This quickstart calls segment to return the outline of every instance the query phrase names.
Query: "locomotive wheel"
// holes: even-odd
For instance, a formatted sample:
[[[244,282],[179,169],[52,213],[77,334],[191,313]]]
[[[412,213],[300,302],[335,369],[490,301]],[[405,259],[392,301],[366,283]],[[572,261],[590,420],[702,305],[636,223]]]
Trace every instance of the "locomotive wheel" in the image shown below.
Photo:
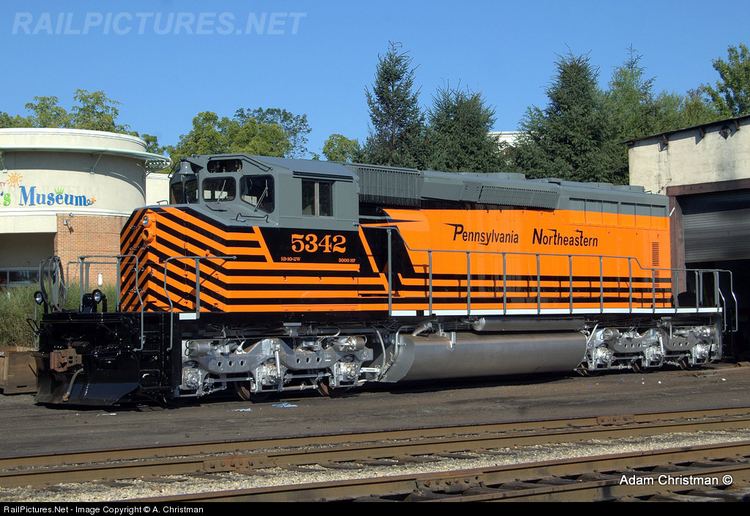
[[[336,398],[343,397],[347,391],[349,391],[353,386],[348,386],[338,387],[334,388],[330,386],[328,379],[327,378],[320,381],[317,386],[317,390],[321,395],[325,397]]]
[[[266,401],[270,398],[271,394],[267,393],[253,393],[251,387],[251,382],[235,382],[234,385],[235,391],[240,399],[244,401],[250,401],[254,403],[258,403]]]
[[[333,390],[330,386],[327,378],[321,380],[317,385],[317,391],[324,397],[332,397]]]

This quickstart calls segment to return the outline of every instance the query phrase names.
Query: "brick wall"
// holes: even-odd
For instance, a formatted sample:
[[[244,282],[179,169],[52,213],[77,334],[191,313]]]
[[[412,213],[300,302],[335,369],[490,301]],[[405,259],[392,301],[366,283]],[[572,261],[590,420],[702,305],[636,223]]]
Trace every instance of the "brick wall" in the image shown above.
[[[61,259],[67,273],[66,278],[69,285],[78,285],[79,269],[77,263],[67,264],[71,262],[77,262],[79,256],[88,255],[119,255],[120,233],[128,217],[116,216],[106,216],[57,214],[57,231],[54,241],[54,251]],[[85,288],[89,291],[96,287],[98,274],[102,273],[104,285],[115,285],[117,278],[116,265],[90,264],[88,274],[89,282]],[[88,259],[87,261],[114,261],[101,259]]]

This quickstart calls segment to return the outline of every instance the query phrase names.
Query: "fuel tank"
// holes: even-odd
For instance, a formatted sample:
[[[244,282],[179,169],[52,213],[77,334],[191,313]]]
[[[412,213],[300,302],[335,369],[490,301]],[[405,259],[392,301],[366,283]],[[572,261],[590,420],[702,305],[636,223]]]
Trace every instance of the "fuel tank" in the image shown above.
[[[382,380],[388,382],[527,374],[551,372],[571,372],[583,360],[586,349],[586,337],[578,332],[564,332],[533,334],[481,334],[455,332],[442,335],[419,336],[399,335],[396,354],[392,363]]]

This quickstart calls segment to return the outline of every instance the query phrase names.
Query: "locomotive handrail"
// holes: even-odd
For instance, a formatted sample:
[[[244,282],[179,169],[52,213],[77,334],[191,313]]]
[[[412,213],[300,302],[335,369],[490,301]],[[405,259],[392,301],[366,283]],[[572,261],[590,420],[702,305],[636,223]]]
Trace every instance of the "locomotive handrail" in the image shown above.
[[[217,256],[211,255],[207,256],[187,255],[181,255],[179,256],[170,256],[163,261],[164,267],[164,279],[163,288],[170,307],[170,339],[168,348],[165,350],[168,352],[172,350],[173,346],[174,312],[174,305],[170,294],[167,288],[167,267],[169,262],[173,260],[185,260],[189,259],[194,260],[195,264],[196,287],[195,290],[195,301],[194,306],[196,319],[200,318],[200,260],[235,260],[237,256]]]
[[[138,256],[134,254],[126,254],[122,255],[86,255],[78,257],[79,269],[79,285],[81,300],[79,306],[82,310],[83,283],[83,267],[86,260],[91,258],[108,259],[116,259],[118,277],[116,283],[116,290],[115,295],[117,308],[120,309],[121,281],[121,272],[122,260],[126,258],[134,258],[135,262],[134,269],[135,275],[134,282],[135,292],[139,301],[140,311],[140,339],[139,337],[140,346],[136,351],[142,351],[145,343],[144,326],[144,316],[145,306],[139,285],[140,261]],[[92,263],[112,264],[112,262],[88,262]]]
[[[727,326],[727,308],[726,301],[716,278],[723,273],[729,276],[729,291],[733,299],[734,311],[733,333],[738,330],[738,305],[733,286],[733,271],[722,269],[698,269],[655,267],[644,267],[636,256],[604,255],[576,255],[557,253],[539,253],[508,251],[473,251],[442,249],[422,249],[412,248],[401,234],[402,243],[408,251],[416,253],[427,253],[428,263],[428,308],[430,317],[434,314],[433,309],[434,301],[433,274],[434,254],[441,253],[466,254],[467,270],[467,314],[471,316],[471,254],[501,256],[503,264],[503,315],[507,315],[507,256],[534,256],[536,264],[537,288],[536,302],[537,306],[537,313],[541,315],[541,257],[568,257],[569,273],[569,313],[573,315],[573,259],[599,259],[599,310],[604,313],[604,279],[603,272],[604,260],[628,260],[628,312],[633,314],[633,263],[644,273],[651,272],[651,288],[652,294],[651,309],[655,315],[657,308],[656,284],[658,273],[668,272],[674,274],[685,273],[685,278],[690,272],[696,275],[696,313],[700,313],[703,281],[703,276],[709,273],[714,274],[714,308],[721,309],[725,330]],[[388,234],[388,312],[392,316],[392,297],[393,293],[391,264],[392,260],[392,233],[394,229],[400,233],[398,226],[397,225],[363,226],[367,229],[379,229],[386,230]]]

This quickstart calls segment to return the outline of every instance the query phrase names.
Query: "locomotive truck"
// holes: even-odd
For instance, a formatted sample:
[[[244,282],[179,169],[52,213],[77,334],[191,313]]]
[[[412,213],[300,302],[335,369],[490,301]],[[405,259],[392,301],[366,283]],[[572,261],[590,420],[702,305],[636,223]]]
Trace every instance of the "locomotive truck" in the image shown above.
[[[61,261],[53,257],[40,265],[41,290],[34,296],[45,312],[37,328],[38,403],[99,405],[205,396],[230,389],[248,401],[270,393],[316,389],[325,394],[373,382],[395,382],[578,371],[582,373],[622,369],[644,371],[670,364],[686,368],[705,365],[722,357],[722,334],[735,329],[737,305],[728,271],[671,268],[668,200],[638,187],[529,178],[517,173],[459,173],[242,155],[209,155],[184,158],[170,177],[170,203],[134,210],[122,231],[116,299],[110,300],[99,290],[82,294],[78,310],[64,310],[61,301],[66,289]]]

